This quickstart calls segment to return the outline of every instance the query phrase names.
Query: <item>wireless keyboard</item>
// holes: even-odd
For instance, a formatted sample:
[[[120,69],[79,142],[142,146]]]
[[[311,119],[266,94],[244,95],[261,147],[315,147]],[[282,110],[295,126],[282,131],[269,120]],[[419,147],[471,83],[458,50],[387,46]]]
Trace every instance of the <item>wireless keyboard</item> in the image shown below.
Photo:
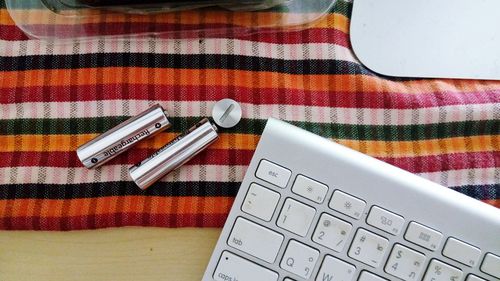
[[[386,280],[425,281],[469,281],[500,280],[500,213],[498,209],[380,161],[278,120],[270,119],[267,124],[202,280],[207,281],[288,281],[297,280],[334,281],[382,281]]]

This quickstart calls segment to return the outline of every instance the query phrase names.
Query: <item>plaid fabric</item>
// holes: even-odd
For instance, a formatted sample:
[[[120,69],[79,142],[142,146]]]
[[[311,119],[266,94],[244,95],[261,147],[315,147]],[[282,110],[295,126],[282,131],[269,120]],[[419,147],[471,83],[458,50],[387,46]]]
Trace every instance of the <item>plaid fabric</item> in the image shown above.
[[[310,29],[198,40],[104,40],[60,46],[28,39],[13,23],[0,1],[0,229],[69,230],[124,226],[199,227],[222,227],[268,116],[277,117],[468,195],[500,207],[500,82],[452,80],[403,80],[378,76],[361,65],[350,48],[348,29],[351,4],[340,0],[332,12]],[[241,101],[245,117],[236,128],[222,132],[221,139],[198,157],[145,192],[136,187],[128,177],[128,167],[144,158],[203,117],[208,116],[215,101],[227,97]],[[135,149],[120,156],[101,169],[87,170],[78,161],[74,150],[81,144],[159,101],[172,116],[173,128],[153,139],[143,142]],[[183,17],[176,24],[191,26],[197,19]],[[248,25],[252,19],[230,19],[229,25],[238,20]],[[108,18],[110,26],[119,26],[117,18]]]

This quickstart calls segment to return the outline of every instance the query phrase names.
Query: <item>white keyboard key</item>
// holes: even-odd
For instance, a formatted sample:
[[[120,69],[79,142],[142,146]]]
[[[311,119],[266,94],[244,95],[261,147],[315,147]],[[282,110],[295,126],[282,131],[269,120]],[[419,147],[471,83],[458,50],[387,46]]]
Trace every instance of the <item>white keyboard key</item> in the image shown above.
[[[358,279],[358,281],[387,281],[387,279],[381,277],[370,272],[366,271],[362,271]]]
[[[500,279],[500,256],[494,255],[490,253],[486,253],[485,257],[481,266],[481,271],[495,277]]]
[[[242,218],[238,218],[235,223],[227,242],[229,246],[233,247],[246,253],[269,263],[274,262],[283,241],[284,237],[280,234],[271,230]]]
[[[461,263],[468,266],[476,266],[479,261],[481,254],[481,250],[473,246],[456,239],[452,238],[448,238],[443,250],[443,255]]]
[[[292,188],[292,192],[317,203],[321,203],[323,202],[328,191],[328,186],[319,182],[313,180],[303,176],[299,175],[296,179],[294,183]]]
[[[282,228],[287,230],[300,236],[305,236],[307,233],[310,227],[316,212],[314,208],[301,203],[295,200],[288,198],[285,202],[282,209],[277,221],[277,225]]]
[[[364,229],[359,229],[357,232],[352,244],[349,250],[348,255],[352,258],[373,267],[377,267],[380,266],[383,260],[383,257],[389,245],[389,241],[382,237],[368,231]]]
[[[214,280],[219,281],[253,281],[257,280],[262,281],[277,281],[279,276],[277,273],[226,251],[222,253],[222,254],[216,269],[213,275]]]
[[[405,221],[404,218],[398,215],[376,206],[373,206],[368,214],[367,223],[381,230],[394,235],[398,235],[402,230]]]
[[[338,259],[331,256],[326,256],[316,278],[316,281],[350,281],[354,278],[356,268],[352,265],[343,261]]]
[[[257,184],[252,183],[244,200],[242,207],[242,211],[265,221],[270,221],[275,210],[280,197],[279,193],[270,190]]]
[[[405,234],[405,239],[420,246],[430,250],[434,251],[440,246],[443,235],[439,232],[420,224],[412,221],[409,225],[407,230]]]
[[[344,248],[347,241],[352,228],[352,225],[349,223],[332,216],[325,213],[321,215],[312,238],[313,241],[330,249],[337,252],[341,252]]]
[[[462,280],[462,276],[463,274],[461,270],[438,260],[433,259],[429,265],[424,278],[423,281],[458,281]]]
[[[396,244],[393,248],[388,261],[385,267],[385,271],[389,274],[404,280],[409,281],[418,280],[424,268],[425,256],[422,254],[413,250],[398,244]]]
[[[466,281],[488,281],[484,279],[472,274],[469,274],[467,278],[466,277]]]
[[[334,210],[353,218],[360,219],[363,214],[366,205],[365,201],[362,200],[338,190],[336,190],[333,194],[332,198],[329,204],[329,207]]]
[[[319,251],[296,241],[291,240],[285,252],[282,260],[280,264],[281,268],[289,272],[297,275],[303,278],[308,279],[311,275],[313,271],[319,256]]]
[[[285,188],[289,180],[291,175],[291,171],[285,168],[275,164],[266,160],[261,160],[256,172],[256,177],[282,188]]]
[[[286,278],[282,281],[296,281],[290,278]]]

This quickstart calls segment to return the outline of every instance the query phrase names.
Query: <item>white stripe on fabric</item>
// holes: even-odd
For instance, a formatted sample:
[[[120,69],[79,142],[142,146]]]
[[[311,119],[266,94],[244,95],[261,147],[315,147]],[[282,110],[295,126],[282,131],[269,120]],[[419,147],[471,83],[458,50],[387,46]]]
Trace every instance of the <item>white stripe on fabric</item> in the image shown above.
[[[420,173],[419,175],[427,179],[442,185],[444,186],[455,187],[472,185],[491,185],[498,184],[498,178],[496,178],[495,173],[497,169],[495,166],[491,168],[462,169],[460,170],[452,170],[440,172],[424,173]],[[470,178],[470,174],[476,175]],[[444,173],[447,176],[443,176]],[[447,179],[444,181],[441,179]]]
[[[39,183],[38,178],[39,173],[43,172],[46,173],[43,184],[68,184],[68,175],[70,174],[82,184],[89,183],[95,183],[98,177],[100,182],[132,181],[128,176],[128,170],[129,166],[123,165],[108,165],[97,169],[91,170],[84,168],[28,167],[0,168],[0,178],[9,179],[5,184],[34,184]],[[203,181],[214,182],[241,182],[248,166],[237,165],[233,166],[221,165],[185,165],[161,180],[161,182],[186,182],[199,181],[203,176]],[[498,180],[495,176],[496,167],[482,168],[454,170],[416,174],[422,177],[442,185],[453,187],[472,185],[492,185],[496,184]],[[471,173],[476,176],[470,177]],[[441,181],[446,178],[446,182]]]
[[[337,108],[314,106],[273,104],[259,105],[242,103],[243,118],[254,119],[266,119],[270,117],[278,117],[290,121],[305,121],[319,123],[330,123],[364,125],[407,125],[470,121],[493,120],[497,118],[495,113],[498,107],[495,103],[480,104],[458,105],[412,109],[403,109]],[[97,117],[137,115],[157,102],[143,100],[126,100],[129,106],[126,110],[123,106],[124,100],[105,100],[103,101],[56,102],[43,102],[8,104],[0,104],[0,119],[10,119],[67,118],[93,118]],[[168,102],[160,102],[168,112],[176,112],[176,117],[206,117],[211,115],[211,109],[216,101],[170,101]],[[449,113],[441,118],[439,113],[443,111]],[[329,116],[336,116],[336,120],[332,120]],[[419,117],[414,120],[414,115]]]
[[[338,60],[347,61],[359,63],[350,49],[339,45],[326,43],[284,44],[268,43],[234,39],[205,39],[203,43],[203,54],[255,56],[253,49],[256,46],[259,51],[258,57],[275,59],[292,60]],[[42,41],[10,41],[0,40],[0,45],[4,45],[3,56],[24,56],[28,54],[47,55],[70,55],[74,54],[72,46],[67,44],[59,45],[55,45],[53,52],[47,53],[46,42]],[[78,54],[117,53],[151,53],[150,49],[145,47],[149,41],[142,40],[122,41],[107,39],[100,43],[92,41],[86,42],[84,49],[79,50]],[[157,46],[154,50],[156,54],[174,54],[187,55],[200,54],[200,47],[199,40],[180,40],[179,48],[174,47],[178,44],[172,44],[168,41],[163,42],[160,40],[155,41]],[[234,46],[234,48],[229,48],[226,46]],[[304,52],[305,48],[309,52]]]
[[[15,184],[34,184],[38,183],[51,184],[67,184],[69,175],[78,180],[77,184],[104,182],[131,181],[128,175],[128,170],[131,165],[106,165],[96,169],[88,169],[83,167],[73,168],[47,167],[42,167],[38,166],[32,167],[24,167],[0,168],[0,178],[7,179],[4,183]],[[160,181],[165,182],[176,182],[180,181],[184,182],[199,181],[202,176],[204,181],[213,182],[242,182],[247,166],[242,166],[236,165],[232,166],[214,165],[185,165],[181,168],[176,170]],[[39,173],[45,173],[45,178],[43,182],[39,182]],[[95,180],[99,177],[99,181]]]

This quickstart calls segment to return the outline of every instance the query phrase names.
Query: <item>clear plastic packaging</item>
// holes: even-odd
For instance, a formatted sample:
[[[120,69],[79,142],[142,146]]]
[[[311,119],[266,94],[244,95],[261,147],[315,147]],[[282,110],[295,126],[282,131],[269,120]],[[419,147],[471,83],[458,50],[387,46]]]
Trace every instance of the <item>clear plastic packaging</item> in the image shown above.
[[[41,0],[50,10],[59,11],[66,9],[80,9],[84,8],[105,9],[118,12],[137,14],[145,14],[165,12],[171,12],[195,9],[204,7],[215,6],[223,7],[229,10],[240,11],[254,11],[267,9],[287,2],[291,0],[143,0],[57,0]]]
[[[148,37],[171,38],[198,38],[222,36],[232,37],[249,35],[258,32],[268,32],[286,29],[300,29],[308,27],[330,11],[336,0],[6,0],[7,9],[17,26],[31,38],[62,41],[66,39],[91,39],[107,37]]]

